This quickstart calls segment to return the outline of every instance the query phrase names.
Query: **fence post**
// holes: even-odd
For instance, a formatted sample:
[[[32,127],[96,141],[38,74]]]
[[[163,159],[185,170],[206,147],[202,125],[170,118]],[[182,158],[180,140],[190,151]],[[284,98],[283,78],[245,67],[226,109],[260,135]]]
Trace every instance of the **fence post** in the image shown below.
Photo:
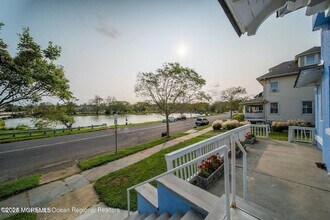
[[[269,139],[269,125],[266,125],[265,130],[266,128],[266,139]]]
[[[167,166],[167,170],[169,170],[173,169],[173,166],[172,161],[171,161],[169,156],[167,155],[165,155],[166,162]]]
[[[231,148],[231,165],[232,171],[231,169],[232,179],[232,202],[231,207],[235,209],[236,209],[236,172],[235,174],[236,168],[236,149],[234,137],[233,135],[230,136]]]
[[[292,134],[292,129],[290,125],[289,127],[288,134],[288,141],[291,142],[292,140],[292,135],[291,132]]]

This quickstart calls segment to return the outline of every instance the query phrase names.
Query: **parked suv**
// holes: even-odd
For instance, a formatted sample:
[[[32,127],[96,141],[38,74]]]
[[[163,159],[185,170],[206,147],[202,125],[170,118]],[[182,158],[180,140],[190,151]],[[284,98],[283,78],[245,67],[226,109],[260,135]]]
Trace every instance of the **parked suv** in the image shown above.
[[[201,126],[210,124],[209,123],[209,122],[207,118],[203,118],[197,117],[199,118],[196,118],[195,122],[196,126]]]

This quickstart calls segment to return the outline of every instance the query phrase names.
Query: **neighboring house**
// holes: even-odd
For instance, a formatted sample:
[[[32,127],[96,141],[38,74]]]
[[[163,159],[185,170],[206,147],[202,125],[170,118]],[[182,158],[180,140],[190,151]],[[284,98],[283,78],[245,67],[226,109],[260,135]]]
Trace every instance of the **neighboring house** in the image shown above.
[[[253,100],[249,100],[243,103],[245,111],[245,118],[250,121],[262,121],[267,122],[276,121],[299,120],[310,122],[315,122],[314,89],[311,87],[295,88],[294,86],[300,70],[309,68],[320,63],[320,47],[314,47],[297,55],[296,55],[294,60],[284,62],[269,69],[269,72],[257,78],[258,82],[263,86],[263,93],[254,99]]]
[[[254,35],[262,23],[272,14],[276,11],[277,17],[281,17],[296,10],[306,7],[306,15],[313,15],[313,31],[317,30],[321,30],[321,65],[308,66],[310,68],[300,70],[299,75],[296,80],[295,87],[300,88],[307,86],[315,86],[315,107],[316,137],[317,145],[322,151],[322,158],[328,170],[328,175],[330,175],[330,71],[330,10],[329,0],[307,1],[295,1],[283,0],[273,1],[269,0],[261,1],[244,1],[218,0],[234,29],[240,37],[244,32],[248,35]],[[297,62],[306,63],[312,62],[313,57],[307,57],[303,59]]]

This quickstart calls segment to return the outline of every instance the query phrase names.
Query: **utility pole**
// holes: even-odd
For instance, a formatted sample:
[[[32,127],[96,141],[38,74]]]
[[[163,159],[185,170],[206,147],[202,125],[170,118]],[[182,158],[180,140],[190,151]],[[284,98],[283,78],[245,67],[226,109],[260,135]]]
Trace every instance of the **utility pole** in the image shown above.
[[[117,114],[114,114],[114,118],[115,132],[115,154],[117,154],[117,127],[118,123],[117,118]]]

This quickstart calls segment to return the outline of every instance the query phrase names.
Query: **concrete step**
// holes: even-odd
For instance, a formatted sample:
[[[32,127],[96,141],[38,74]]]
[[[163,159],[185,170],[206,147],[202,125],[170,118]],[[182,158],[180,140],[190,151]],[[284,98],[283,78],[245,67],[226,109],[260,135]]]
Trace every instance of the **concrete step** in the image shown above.
[[[130,215],[130,216],[125,219],[126,220],[143,220],[148,217],[148,214],[146,213],[142,214],[138,213],[138,211],[135,212]]]
[[[168,219],[170,220],[179,220],[185,215],[183,213],[179,212],[175,213],[175,214],[171,216],[172,217]]]
[[[180,219],[183,220],[202,220],[204,219],[202,215],[192,209],[191,209]]]
[[[158,207],[158,196],[157,189],[148,183],[145,184],[136,188],[135,190],[151,204],[157,209]]]
[[[220,218],[220,219],[225,216],[225,207],[219,207],[220,202],[220,198],[215,196],[208,192],[195,186],[190,183],[183,180],[175,176],[170,174],[160,178],[155,181],[159,184],[168,189],[175,194],[180,197],[185,201],[190,204],[191,208],[192,208],[197,212],[205,216],[211,214]]]
[[[160,216],[156,213],[154,213],[150,214],[147,218],[144,219],[147,220],[154,220],[158,218]]]
[[[270,210],[264,208],[256,204],[249,201],[247,201],[237,196],[236,197],[236,203],[238,208],[244,212],[258,219],[262,219],[277,220],[281,218],[277,215],[277,214]]]
[[[168,212],[164,212],[163,214],[159,216],[156,220],[168,220],[170,218],[170,214]]]

